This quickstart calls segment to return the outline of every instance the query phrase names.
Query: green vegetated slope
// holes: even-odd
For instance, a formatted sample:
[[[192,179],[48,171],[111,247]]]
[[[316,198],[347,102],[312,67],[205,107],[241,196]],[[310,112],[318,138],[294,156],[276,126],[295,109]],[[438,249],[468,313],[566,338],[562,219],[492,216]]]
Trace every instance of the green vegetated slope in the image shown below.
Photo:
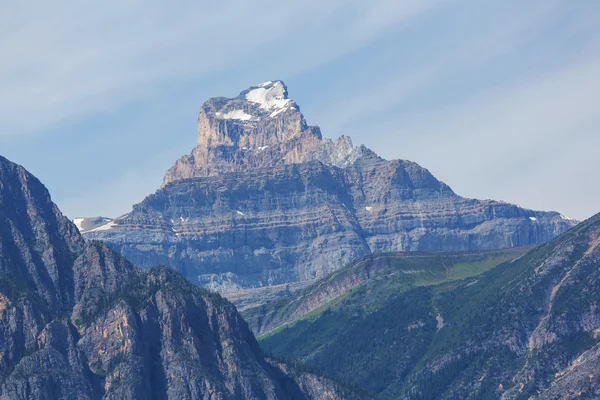
[[[530,247],[503,250],[468,252],[399,252],[381,253],[363,257],[304,290],[272,303],[244,311],[243,315],[257,336],[263,336],[292,323],[306,319],[313,320],[326,311],[330,312],[332,307],[343,301],[343,307],[358,300],[363,311],[370,312],[379,308],[391,298],[402,292],[422,286],[436,285],[445,282],[459,280],[478,275],[505,261],[514,259],[524,254]]]
[[[385,398],[434,399],[459,399],[598,398],[600,385],[600,289],[600,214],[552,241],[498,266],[479,276],[432,285],[410,274],[371,278],[364,284],[293,323],[272,331],[261,338],[263,348],[276,356],[305,363],[338,378],[348,380]],[[476,273],[477,267],[457,262],[449,270]],[[415,280],[409,284],[396,283],[396,276],[409,276]]]

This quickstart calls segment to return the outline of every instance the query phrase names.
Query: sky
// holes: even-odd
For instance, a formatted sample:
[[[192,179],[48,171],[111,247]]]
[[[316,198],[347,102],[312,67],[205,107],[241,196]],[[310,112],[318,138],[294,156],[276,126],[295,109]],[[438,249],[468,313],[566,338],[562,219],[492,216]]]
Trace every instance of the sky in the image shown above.
[[[67,216],[119,216],[159,188],[165,171],[195,146],[197,113],[204,100],[217,96],[233,97],[246,88],[268,80],[282,79],[310,124],[319,125],[325,137],[351,136],[355,144],[364,144],[385,158],[417,161],[462,196],[506,201],[537,210],[555,210],[579,220],[600,212],[600,186],[598,176],[600,145],[600,3],[596,0],[388,0],[220,1],[185,1],[128,0],[92,2],[58,0],[53,2],[1,2],[0,12],[0,154],[26,167],[48,187],[54,200]]]

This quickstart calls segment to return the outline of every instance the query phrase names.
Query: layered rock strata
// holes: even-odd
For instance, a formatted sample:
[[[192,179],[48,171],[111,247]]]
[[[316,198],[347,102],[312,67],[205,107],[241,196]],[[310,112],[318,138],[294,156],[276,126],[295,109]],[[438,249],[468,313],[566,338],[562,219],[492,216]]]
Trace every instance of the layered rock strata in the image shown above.
[[[555,212],[532,211],[502,202],[462,198],[417,163],[403,160],[384,160],[364,146],[354,146],[349,138],[343,136],[335,141],[323,138],[319,128],[307,124],[297,104],[288,98],[286,85],[279,81],[270,81],[243,91],[237,98],[211,98],[201,108],[198,123],[198,145],[190,155],[182,157],[166,174],[162,188],[133,207],[132,213],[85,233],[86,238],[102,240],[137,264],[146,267],[162,264],[176,269],[197,284],[224,292],[310,280],[322,277],[361,256],[384,251],[441,251],[486,250],[529,245],[546,241],[574,226],[576,222]]]

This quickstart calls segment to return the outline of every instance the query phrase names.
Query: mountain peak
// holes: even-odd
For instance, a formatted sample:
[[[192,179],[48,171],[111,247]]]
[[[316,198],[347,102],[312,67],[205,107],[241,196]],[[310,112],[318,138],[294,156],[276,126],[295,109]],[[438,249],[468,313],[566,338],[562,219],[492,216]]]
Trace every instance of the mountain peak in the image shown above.
[[[326,164],[342,167],[347,167],[363,156],[372,153],[364,148],[355,148],[349,138],[343,136],[335,141],[323,138],[319,127],[308,125],[298,105],[288,97],[288,88],[282,80],[265,81],[243,91],[235,98],[218,97],[207,100],[201,107],[198,119],[197,130],[198,144],[189,156],[182,157],[166,174],[163,185],[175,180],[197,177],[218,175],[225,173],[260,168],[269,168],[283,164],[301,163],[316,160]]]
[[[228,146],[254,148],[274,145],[278,143],[287,141],[305,131],[309,127],[295,102],[288,98],[287,88],[281,80],[264,82],[241,92],[239,96],[232,98],[218,97],[207,100],[201,108],[198,123],[198,145],[206,148],[223,145]]]

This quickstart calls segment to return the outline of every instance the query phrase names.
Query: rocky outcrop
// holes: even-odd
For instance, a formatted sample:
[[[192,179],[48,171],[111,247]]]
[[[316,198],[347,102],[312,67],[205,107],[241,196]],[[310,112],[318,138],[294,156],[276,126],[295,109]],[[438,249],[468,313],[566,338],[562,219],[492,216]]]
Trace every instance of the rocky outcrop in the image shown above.
[[[310,286],[315,282],[312,281],[305,281],[301,282],[296,282],[277,285],[264,286],[259,288],[249,288],[236,291],[227,292],[225,295],[231,302],[235,304],[237,309],[241,312],[248,309],[283,299]]]
[[[60,213],[42,184],[22,168],[0,157],[0,399],[318,399],[333,386],[321,384],[306,389],[304,381],[297,381],[266,361],[252,333],[233,305],[219,296],[191,284],[169,268],[156,268],[148,272],[136,267],[101,243],[83,241],[74,224]]]
[[[301,370],[295,367],[280,363],[271,361],[272,364],[289,376],[290,376],[297,382],[301,389],[309,395],[311,399],[328,400],[375,400],[372,394],[356,387],[348,388],[349,384],[345,383],[341,384],[325,378],[316,374]]]
[[[342,137],[335,141],[322,138],[319,128],[308,125],[282,82],[276,80],[251,88],[232,99],[218,98],[208,100],[201,108],[198,125],[198,145],[191,154],[182,158],[167,172],[162,189],[133,207],[132,213],[84,234],[87,238],[102,240],[135,263],[147,268],[160,264],[171,266],[197,284],[224,292],[311,280],[325,276],[361,256],[384,251],[445,250],[486,250],[528,245],[546,241],[572,227],[576,222],[553,212],[530,211],[504,202],[467,199],[456,194],[424,168],[410,161],[382,159],[363,146],[354,147],[349,137]]]
[[[596,345],[591,348],[572,360],[570,364],[563,370],[556,373],[554,379],[547,389],[541,391],[539,398],[551,400],[582,398],[595,398],[600,396],[600,377],[597,372],[600,370],[600,345]]]

